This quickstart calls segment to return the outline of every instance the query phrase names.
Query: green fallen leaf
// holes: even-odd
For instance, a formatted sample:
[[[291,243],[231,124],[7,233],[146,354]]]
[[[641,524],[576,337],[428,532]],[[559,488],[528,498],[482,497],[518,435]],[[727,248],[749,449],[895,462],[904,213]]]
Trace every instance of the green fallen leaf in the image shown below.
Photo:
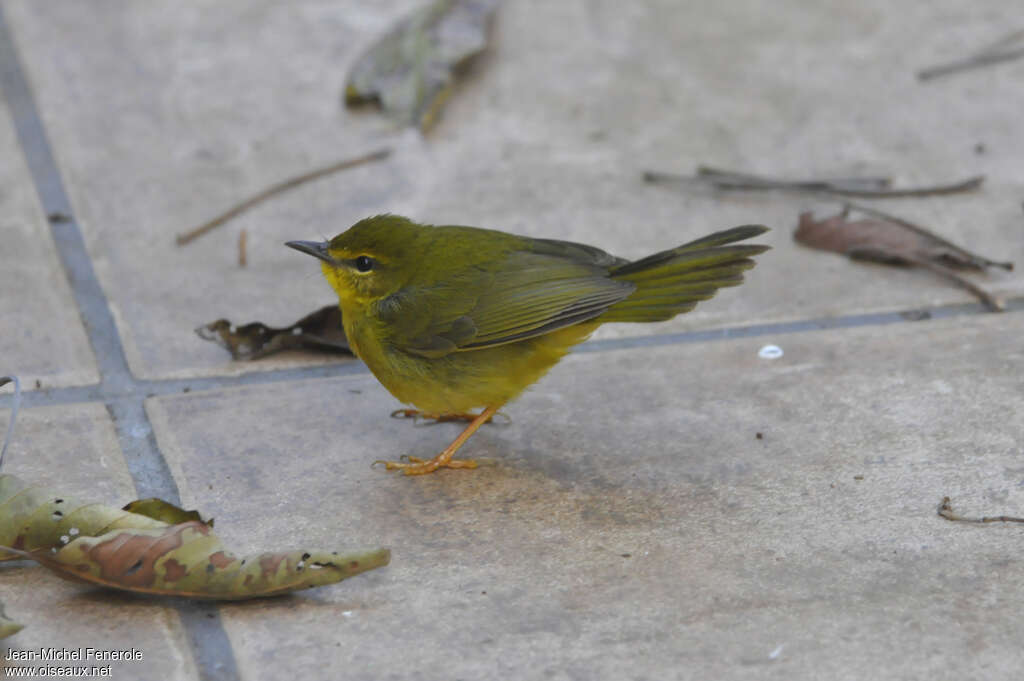
[[[157,529],[166,527],[167,523],[111,506],[95,503],[86,503],[48,487],[30,485],[15,475],[0,474],[0,545],[30,553],[62,546],[80,536],[96,536],[118,529]],[[18,554],[0,552],[0,561],[18,559]]]
[[[200,599],[235,600],[273,596],[296,590],[335,583],[365,571],[388,564],[391,554],[386,548],[340,555],[336,552],[294,550],[239,558],[224,550],[221,540],[202,522],[190,521],[152,529],[119,529],[94,537],[81,537],[58,549],[40,550],[22,554],[34,559],[66,579],[140,593],[181,596]]]
[[[489,22],[501,0],[435,0],[401,20],[360,58],[351,70],[345,87],[344,98],[348,106],[376,100],[386,112],[403,124],[417,125],[426,132],[436,121],[439,113],[453,86],[455,72],[486,47]]]

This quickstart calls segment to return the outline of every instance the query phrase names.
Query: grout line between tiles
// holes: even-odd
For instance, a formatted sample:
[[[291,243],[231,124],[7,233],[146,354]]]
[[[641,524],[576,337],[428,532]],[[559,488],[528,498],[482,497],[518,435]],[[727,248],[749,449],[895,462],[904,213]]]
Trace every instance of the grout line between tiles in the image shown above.
[[[41,120],[19,62],[15,46],[0,4],[0,85],[11,113],[19,142],[25,157],[43,209],[47,215],[61,213],[69,219],[51,223],[51,232],[94,354],[101,377],[100,391],[127,395],[135,393],[135,381],[128,367],[123,347],[114,320],[86,249],[85,242],[77,221],[73,218],[69,201]],[[177,491],[173,478],[167,476],[162,479],[145,480],[145,487],[156,489],[163,498],[176,503]],[[148,425],[133,421],[131,415],[138,416],[138,412],[125,411],[125,418],[114,422],[120,439],[124,445],[126,435]],[[139,479],[129,462],[129,469],[138,486]],[[154,449],[147,455],[158,457],[160,453]]]
[[[676,333],[588,341],[572,349],[572,353],[598,353],[633,348],[647,348],[748,338],[769,338],[816,331],[921,322],[967,316],[981,316],[991,314],[979,303],[963,303],[895,312],[852,315],[699,330]],[[189,378],[137,379],[129,392],[119,392],[107,386],[82,386],[37,390],[23,393],[22,404],[28,408],[97,401],[115,402],[136,393],[148,397],[295,381],[365,375],[370,372],[363,363],[353,359],[340,359],[336,364],[282,369],[258,370],[232,376],[204,376]],[[1008,300],[1005,314],[1024,313],[1024,297]],[[0,408],[10,401],[10,395],[0,395]]]
[[[111,415],[126,464],[135,484],[138,498],[156,496],[180,505],[177,486],[159,449],[143,404],[145,394],[129,369],[119,333],[88,254],[82,232],[75,218],[42,121],[23,71],[4,9],[0,3],[0,88],[10,112],[20,145],[43,209],[47,216],[59,213],[71,219],[51,222],[51,233],[89,339],[101,377],[100,385],[83,394],[99,394]],[[205,681],[231,681],[241,678],[231,644],[215,606],[175,600],[173,605],[188,636],[191,651],[201,679]],[[102,399],[109,394],[120,395],[112,399]]]
[[[691,331],[679,333],[589,341],[577,347],[576,352],[598,352],[639,347],[649,348],[670,345],[759,337],[783,336],[795,333],[919,322],[957,317],[992,314],[981,303],[963,303],[935,307],[884,313],[873,313],[760,324],[745,326]],[[1000,314],[1009,314],[1024,311],[1024,298],[1017,298],[1006,301],[1006,311]]]

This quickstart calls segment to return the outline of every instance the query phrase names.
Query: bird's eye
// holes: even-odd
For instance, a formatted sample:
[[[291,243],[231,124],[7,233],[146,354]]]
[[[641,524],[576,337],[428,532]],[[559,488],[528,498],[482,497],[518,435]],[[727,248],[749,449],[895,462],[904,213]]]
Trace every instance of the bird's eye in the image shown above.
[[[373,267],[373,261],[370,257],[363,255],[365,256],[360,256],[355,259],[355,264],[357,271],[362,272],[369,272]]]

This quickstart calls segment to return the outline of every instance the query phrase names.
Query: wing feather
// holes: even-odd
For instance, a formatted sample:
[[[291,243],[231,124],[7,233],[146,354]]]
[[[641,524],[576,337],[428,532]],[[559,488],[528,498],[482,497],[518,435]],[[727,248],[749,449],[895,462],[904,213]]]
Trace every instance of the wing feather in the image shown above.
[[[613,305],[629,296],[636,288],[636,284],[610,279],[607,265],[595,263],[603,260],[596,249],[560,254],[546,242],[542,252],[519,250],[504,254],[499,261],[486,267],[474,267],[458,276],[451,272],[444,287],[406,288],[378,304],[378,312],[394,331],[391,343],[402,350],[425,357],[442,357],[451,353],[493,347],[541,335],[600,316]]]

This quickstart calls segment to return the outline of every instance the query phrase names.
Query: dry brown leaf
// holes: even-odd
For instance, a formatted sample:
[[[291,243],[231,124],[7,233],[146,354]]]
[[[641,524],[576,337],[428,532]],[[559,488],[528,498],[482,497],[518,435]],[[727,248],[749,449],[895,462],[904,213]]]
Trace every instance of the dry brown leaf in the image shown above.
[[[893,265],[906,265],[923,267],[952,280],[973,293],[993,310],[1004,310],[1003,302],[956,272],[957,269],[981,271],[991,266],[1012,270],[1014,263],[993,261],[970,252],[917,225],[863,206],[848,206],[837,215],[816,221],[811,212],[801,213],[794,237],[796,241],[810,247],[840,253],[854,259],[861,259]],[[850,220],[848,216],[853,209],[870,215],[864,219]]]
[[[345,86],[344,99],[349,106],[371,101],[377,101],[383,110],[403,124],[416,125],[425,131],[431,127],[452,90],[455,72],[486,47],[488,26],[500,0],[434,0],[427,5],[406,16],[376,42],[353,66]]]
[[[224,318],[195,329],[200,338],[217,343],[229,351],[235,360],[253,360],[290,349],[303,349],[352,355],[343,327],[340,308],[336,304],[326,306],[307,316],[288,327],[278,328],[269,327],[261,322],[253,322],[237,327]]]

